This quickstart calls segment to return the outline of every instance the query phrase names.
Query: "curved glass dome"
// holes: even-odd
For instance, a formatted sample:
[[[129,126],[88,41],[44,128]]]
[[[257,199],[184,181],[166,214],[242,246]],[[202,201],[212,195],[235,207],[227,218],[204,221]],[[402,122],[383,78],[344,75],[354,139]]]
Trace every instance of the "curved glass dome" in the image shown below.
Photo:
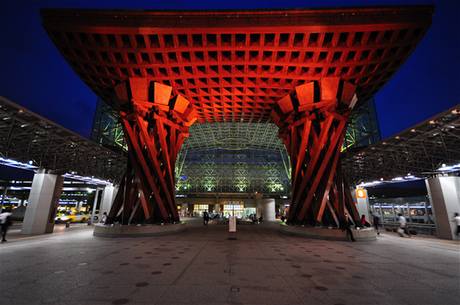
[[[190,135],[184,144],[187,148],[192,150],[213,149],[238,150],[252,149],[273,150],[285,149],[282,143],[278,136],[278,127],[272,123],[266,123],[226,122],[224,123],[205,123],[192,125],[190,129]]]

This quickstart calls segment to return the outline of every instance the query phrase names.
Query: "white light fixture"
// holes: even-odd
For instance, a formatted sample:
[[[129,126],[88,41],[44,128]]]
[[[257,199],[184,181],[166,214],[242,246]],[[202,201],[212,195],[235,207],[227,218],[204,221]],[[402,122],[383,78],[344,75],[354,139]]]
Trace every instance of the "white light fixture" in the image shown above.
[[[5,166],[17,168],[29,170],[34,170],[38,168],[37,166],[33,165],[33,161],[31,164],[30,161],[27,163],[26,163],[6,158],[0,157],[0,164]]]
[[[62,175],[63,177],[72,179],[85,182],[89,184],[102,185],[106,185],[111,184],[111,182],[106,180],[84,176],[76,175],[78,174],[72,174],[76,172],[73,172],[69,173],[64,173],[66,174]]]
[[[444,172],[451,172],[460,171],[460,163],[458,164],[447,166],[446,164],[442,164],[442,166],[437,170]]]

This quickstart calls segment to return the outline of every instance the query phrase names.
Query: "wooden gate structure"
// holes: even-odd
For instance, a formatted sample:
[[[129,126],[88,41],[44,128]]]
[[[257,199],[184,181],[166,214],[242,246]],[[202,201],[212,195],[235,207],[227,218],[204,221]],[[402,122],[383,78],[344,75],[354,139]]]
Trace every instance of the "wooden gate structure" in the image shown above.
[[[391,77],[408,57],[429,27],[433,11],[432,6],[404,6],[396,7],[230,11],[148,11],[48,9],[42,11],[43,24],[52,40],[77,74],[94,92],[119,112],[129,149],[128,169],[122,179],[110,216],[124,215],[123,222],[175,222],[179,220],[175,202],[174,169],[176,157],[192,123],[208,122],[273,122],[281,128],[279,134],[291,159],[292,173],[292,203],[289,215],[290,223],[343,224],[347,214],[357,222],[358,216],[340,168],[340,150],[348,117],[353,108],[374,95]]]

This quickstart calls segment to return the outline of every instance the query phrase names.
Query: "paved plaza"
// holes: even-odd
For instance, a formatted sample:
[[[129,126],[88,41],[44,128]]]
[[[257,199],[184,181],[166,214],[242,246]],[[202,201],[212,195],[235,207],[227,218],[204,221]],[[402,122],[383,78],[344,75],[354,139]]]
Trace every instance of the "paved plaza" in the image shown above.
[[[460,245],[456,242],[419,237],[401,238],[391,234],[382,234],[377,241],[356,243],[316,240],[287,236],[279,233],[276,225],[242,225],[238,227],[237,240],[228,240],[225,225],[211,225],[207,227],[192,223],[185,233],[160,237],[109,239],[93,237],[91,227],[83,227],[55,234],[18,239],[13,237],[8,243],[0,245],[0,271],[1,277],[0,304],[87,304],[91,305],[114,304],[280,304],[357,305],[363,304],[414,305],[434,304],[439,305],[457,304],[460,297]]]

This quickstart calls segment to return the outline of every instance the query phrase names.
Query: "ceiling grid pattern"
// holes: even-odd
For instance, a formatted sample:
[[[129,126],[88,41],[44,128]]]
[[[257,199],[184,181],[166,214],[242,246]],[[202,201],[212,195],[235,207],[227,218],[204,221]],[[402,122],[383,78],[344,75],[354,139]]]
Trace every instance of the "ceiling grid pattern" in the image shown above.
[[[200,122],[268,122],[273,104],[300,84],[325,77],[338,77],[358,85],[358,93],[361,100],[367,100],[384,85],[408,56],[423,36],[429,24],[427,16],[431,16],[431,8],[419,7],[412,10],[406,8],[329,10],[318,13],[314,10],[229,12],[177,12],[170,14],[163,12],[87,12],[44,11],[45,28],[66,59],[85,82],[100,96],[110,102],[114,85],[131,77],[146,78],[172,86],[175,94],[182,94],[196,106]],[[148,23],[137,22],[135,18],[146,19]],[[376,14],[381,24],[376,23]],[[254,26],[243,26],[252,22]]]

